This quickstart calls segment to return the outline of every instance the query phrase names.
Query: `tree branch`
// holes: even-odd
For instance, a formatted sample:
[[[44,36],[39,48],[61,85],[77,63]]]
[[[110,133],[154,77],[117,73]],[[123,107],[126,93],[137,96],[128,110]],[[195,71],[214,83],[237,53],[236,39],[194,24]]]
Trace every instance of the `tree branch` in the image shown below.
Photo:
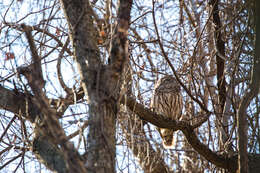
[[[225,63],[224,59],[220,58],[223,56],[225,57],[225,44],[223,40],[222,41],[221,30],[221,26],[222,28],[219,13],[218,4],[218,0],[210,0],[212,1],[208,3],[213,6],[213,22],[215,25],[215,44],[217,53],[216,57],[217,69],[217,78],[218,82],[217,82],[219,93],[219,97],[218,95],[220,107],[221,109],[221,113],[223,113],[224,108],[226,100],[226,82],[224,74],[224,69]]]
[[[34,103],[33,105],[34,100],[33,102],[34,98],[30,95],[27,95],[21,92],[15,90],[11,90],[3,87],[0,84],[0,109],[3,109],[12,112],[16,114],[22,113],[22,115],[29,120],[31,121],[29,122],[34,122],[36,116],[40,114],[40,111]]]
[[[198,153],[217,166],[233,171],[237,169],[237,164],[234,158],[228,158],[223,155],[218,154],[209,149],[206,145],[200,142],[194,131],[194,127],[192,126],[188,123],[183,121],[179,121],[171,120],[166,118],[162,115],[154,113],[150,109],[146,108],[141,104],[137,103],[136,100],[130,97],[127,97],[127,99],[124,103],[122,100],[122,104],[126,104],[130,110],[137,114],[142,119],[153,124],[154,125],[161,128],[168,128],[174,130],[181,130],[190,144]]]
[[[22,24],[21,26],[24,32],[28,42],[30,48],[32,59],[32,64],[29,66],[24,68],[27,68],[25,69],[17,69],[17,71],[24,75],[27,79],[29,84],[33,91],[37,96],[38,92],[40,96],[42,92],[43,87],[44,89],[45,82],[43,78],[41,63],[41,59],[37,51],[32,34],[32,32],[31,28],[26,26],[27,25]]]
[[[247,147],[247,142],[248,144],[247,137],[247,121],[247,115],[246,111],[252,99],[257,96],[259,92],[260,82],[260,76],[259,78],[260,72],[260,12],[258,8],[259,8],[260,2],[256,0],[255,2],[256,24],[256,34],[255,51],[254,55],[252,71],[252,75],[249,87],[249,92],[246,93],[243,97],[241,103],[240,101],[239,109],[237,113],[238,135],[238,142],[239,154],[238,161],[239,169],[240,173],[247,173],[249,170],[248,162]]]
[[[97,46],[96,37],[95,39],[96,33],[96,29],[94,28],[93,19],[94,13],[93,15],[93,10],[88,0],[73,0],[75,1],[67,0],[60,0],[61,5],[65,14],[69,26],[70,36],[70,40],[72,41],[72,45],[74,50],[74,56],[77,62],[79,69],[80,76],[82,81],[82,86],[86,96],[87,94],[87,84],[90,89],[96,82],[96,75],[100,69],[101,65],[100,52]]]
[[[41,110],[40,109],[39,110],[37,105],[35,105],[36,100],[35,99],[32,95],[27,95],[21,92],[15,90],[13,91],[0,86],[0,109],[8,110],[9,111],[14,113],[15,114],[20,114],[32,123],[34,123],[36,119],[36,117],[43,117]],[[61,152],[50,140],[42,135],[38,135],[36,134],[34,139],[33,140],[33,151],[36,155],[49,169],[54,170],[58,172],[64,172],[65,168],[64,164],[62,169],[60,166],[62,163],[66,163],[66,160],[64,160],[64,153]],[[47,134],[46,130],[45,132],[45,136]],[[52,158],[51,162],[50,158]],[[38,130],[40,129],[35,129]]]
[[[116,28],[114,39],[112,39],[112,46],[110,51],[111,55],[110,59],[111,73],[111,77],[115,78],[115,80],[118,80],[123,70],[124,66],[125,63],[128,58],[128,43],[127,39],[129,26],[130,22],[130,15],[132,4],[132,0],[121,0],[119,9],[118,14],[118,24]]]

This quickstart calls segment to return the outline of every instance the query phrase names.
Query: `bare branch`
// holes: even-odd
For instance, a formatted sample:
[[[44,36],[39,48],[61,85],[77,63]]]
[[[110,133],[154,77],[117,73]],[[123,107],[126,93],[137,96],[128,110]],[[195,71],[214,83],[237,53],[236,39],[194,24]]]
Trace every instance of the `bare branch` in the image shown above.
[[[254,5],[255,5],[256,21],[255,20],[256,28],[256,34],[255,51],[254,55],[251,79],[249,87],[249,91],[244,95],[241,102],[239,106],[239,109],[237,113],[238,135],[238,139],[239,157],[238,161],[239,169],[239,173],[245,173],[249,172],[247,149],[248,139],[247,135],[248,133],[247,115],[246,111],[249,105],[253,98],[257,96],[259,94],[260,80],[259,73],[260,75],[260,12],[258,8],[259,8],[260,3],[256,0]]]
[[[154,125],[161,128],[168,128],[174,130],[181,130],[184,134],[189,143],[195,150],[209,161],[218,166],[232,171],[236,170],[237,166],[236,162],[232,158],[228,158],[223,155],[220,155],[214,152],[208,148],[208,146],[200,142],[194,131],[192,126],[188,123],[183,121],[179,121],[171,120],[167,119],[162,115],[157,114],[146,108],[142,105],[136,102],[135,99],[131,98],[132,97],[127,97],[126,104],[130,110],[136,113],[142,119],[153,124]]]

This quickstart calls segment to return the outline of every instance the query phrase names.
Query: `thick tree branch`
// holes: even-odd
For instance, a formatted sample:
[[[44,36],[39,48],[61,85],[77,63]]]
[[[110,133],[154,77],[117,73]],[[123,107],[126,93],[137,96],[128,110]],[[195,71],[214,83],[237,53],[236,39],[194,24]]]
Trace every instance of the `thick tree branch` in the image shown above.
[[[55,171],[59,173],[64,173],[68,172],[68,170],[66,166],[66,162],[64,154],[61,150],[57,148],[57,146],[53,144],[49,141],[47,137],[39,136],[38,136],[34,138],[32,148],[34,153],[39,160],[48,168],[53,171]]]
[[[14,113],[15,114],[20,114],[32,123],[34,123],[36,119],[36,117],[43,117],[41,110],[35,105],[36,100],[34,99],[32,95],[27,95],[21,92],[14,90],[10,90],[0,86],[0,109],[8,110],[9,111]],[[46,166],[47,167],[58,172],[64,172],[66,169],[63,163],[66,163],[66,160],[64,158],[63,152],[60,151],[50,140],[46,140],[46,136],[42,135],[36,135],[34,139],[33,140],[33,151],[36,155]],[[61,164],[63,164],[63,167],[60,167]],[[56,162],[56,165],[52,164]],[[53,157],[54,155],[55,153],[55,157]]]
[[[198,153],[217,166],[233,171],[237,169],[237,164],[234,158],[228,158],[223,155],[220,155],[216,153],[211,150],[204,144],[200,142],[194,131],[194,127],[189,124],[189,123],[182,121],[178,121],[166,119],[163,115],[157,114],[151,111],[150,109],[146,108],[141,104],[137,103],[135,99],[128,97],[126,101],[121,103],[125,103],[131,111],[135,112],[142,119],[153,124],[154,125],[161,128],[167,128],[175,130],[181,130],[190,144]]]
[[[27,95],[21,92],[15,90],[11,90],[3,87],[0,85],[0,109],[3,109],[15,113],[13,114],[18,114],[20,113],[31,122],[34,122],[36,116],[40,114],[40,111],[34,103],[33,105],[33,97],[30,96],[32,95]]]
[[[128,96],[125,102],[121,102],[122,104],[126,104],[130,110],[137,114],[140,118],[158,127],[163,128],[167,128],[175,130],[181,130],[184,134],[187,140],[194,149],[202,156],[210,162],[214,164],[219,167],[229,170],[229,172],[234,173],[238,168],[238,159],[237,155],[232,155],[234,156],[229,157],[225,155],[218,154],[215,152],[209,149],[208,146],[200,142],[194,131],[194,127],[189,124],[190,123],[182,122],[178,122],[173,120],[165,119],[163,115],[160,115],[153,112],[149,109],[144,107],[143,105],[139,103],[134,99]],[[249,160],[250,160],[249,165],[249,169],[250,173],[258,173],[260,169],[259,163],[260,157],[260,155],[256,155],[248,154]]]
[[[77,62],[82,82],[83,90],[87,96],[87,85],[90,89],[95,84],[96,80],[96,75],[101,68],[100,52],[97,46],[96,37],[96,30],[94,27],[93,19],[94,13],[93,15],[93,10],[88,0],[73,0],[75,1],[67,0],[60,0],[63,9],[69,26],[69,30],[70,40],[72,41],[74,56]]]
[[[222,38],[221,33],[221,27],[222,27],[219,14],[218,3],[220,1],[216,0],[211,0],[210,5],[214,6],[213,7],[213,22],[215,25],[215,43],[217,54],[216,53],[217,72],[217,78],[218,82],[217,83],[219,94],[218,99],[219,97],[219,102],[221,110],[220,110],[222,114],[223,112],[226,100],[226,82],[225,78],[224,73],[225,60],[221,57],[225,57],[225,44]]]
[[[242,100],[239,106],[239,109],[237,113],[238,135],[238,141],[239,155],[238,159],[239,169],[239,173],[247,173],[249,170],[247,148],[247,142],[248,144],[247,137],[247,115],[246,111],[249,105],[253,98],[257,96],[259,92],[260,82],[260,13],[259,8],[260,2],[256,0],[255,2],[256,24],[256,35],[255,50],[252,69],[252,75],[249,87],[249,91],[242,97]]]
[[[94,17],[93,10],[88,0],[77,0],[73,1],[67,0],[61,0],[62,7],[64,10],[69,26],[71,39],[74,51],[74,55],[77,62],[84,92],[89,98],[89,131],[87,139],[88,145],[88,156],[86,166],[90,172],[115,172],[115,123],[117,110],[115,101],[119,98],[121,83],[119,80],[122,75],[125,63],[128,57],[128,48],[127,39],[132,1],[121,0],[118,15],[118,25],[114,34],[110,56],[111,62],[107,67],[101,62],[99,50],[97,46],[97,37],[95,37],[96,31],[94,27]],[[112,96],[115,100],[110,101]]]
[[[132,0],[121,0],[119,9],[118,14],[118,24],[115,32],[114,39],[112,39],[112,46],[110,51],[111,55],[110,59],[111,73],[111,77],[115,78],[115,80],[118,80],[121,75],[124,68],[124,65],[128,58],[128,43],[127,39],[129,26],[130,22],[130,15],[132,4]]]
[[[35,125],[34,130],[34,141],[39,141],[36,139],[43,137],[51,141],[46,143],[56,146],[60,145],[62,151],[63,151],[64,156],[65,168],[69,171],[65,171],[58,170],[64,172],[73,172],[78,173],[85,172],[85,168],[80,160],[79,156],[73,145],[66,141],[66,135],[64,130],[59,122],[57,117],[56,110],[52,109],[49,103],[49,101],[43,90],[45,84],[42,73],[41,64],[41,59],[38,54],[36,47],[33,40],[31,28],[25,25],[21,25],[24,31],[29,44],[30,49],[32,58],[32,64],[26,67],[22,67],[17,70],[19,74],[23,74],[26,78],[35,96],[35,103],[40,111],[42,116],[37,115],[36,121],[34,121]],[[48,153],[42,152],[44,153],[40,153],[41,158],[45,161],[46,166],[49,166],[54,169],[53,167],[47,159],[53,155],[52,153]],[[46,150],[43,148],[38,148],[37,151]],[[58,147],[52,151],[58,151]]]
[[[36,95],[39,94],[39,97],[42,93],[42,89],[44,88],[45,82],[43,78],[41,63],[41,59],[37,51],[32,34],[32,32],[31,28],[26,26],[27,25],[22,24],[21,26],[24,32],[28,42],[30,49],[32,59],[32,63],[30,66],[22,68],[17,69],[18,73],[20,73],[24,75],[26,77],[31,88]]]

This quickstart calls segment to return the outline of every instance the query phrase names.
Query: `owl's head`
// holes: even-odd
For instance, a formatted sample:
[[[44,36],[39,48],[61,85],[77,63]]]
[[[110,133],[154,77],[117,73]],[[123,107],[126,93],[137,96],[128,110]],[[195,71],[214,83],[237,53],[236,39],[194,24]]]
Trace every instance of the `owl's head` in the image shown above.
[[[177,80],[172,76],[168,76],[168,75],[160,79],[155,87],[156,92],[162,92],[166,93],[171,92],[180,92],[180,86]]]

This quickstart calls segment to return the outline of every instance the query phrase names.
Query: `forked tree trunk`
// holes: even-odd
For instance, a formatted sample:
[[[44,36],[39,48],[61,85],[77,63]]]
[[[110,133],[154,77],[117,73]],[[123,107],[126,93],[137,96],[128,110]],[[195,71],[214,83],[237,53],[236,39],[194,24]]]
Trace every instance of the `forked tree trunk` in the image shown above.
[[[103,64],[100,56],[100,52],[97,46],[97,39],[95,35],[97,28],[94,27],[94,21],[95,15],[89,0],[60,0],[68,22],[72,44],[74,51],[74,56],[77,62],[84,92],[89,102],[89,132],[87,138],[88,145],[86,155],[87,159],[85,165],[87,167],[87,171],[93,173],[115,173],[115,154],[116,150],[115,141],[115,132],[117,108],[117,103],[121,86],[121,79],[124,65],[128,58],[128,45],[127,40],[132,2],[131,0],[126,1],[121,0],[119,5],[117,25],[112,37],[112,42],[111,46],[109,64],[107,65]]]

